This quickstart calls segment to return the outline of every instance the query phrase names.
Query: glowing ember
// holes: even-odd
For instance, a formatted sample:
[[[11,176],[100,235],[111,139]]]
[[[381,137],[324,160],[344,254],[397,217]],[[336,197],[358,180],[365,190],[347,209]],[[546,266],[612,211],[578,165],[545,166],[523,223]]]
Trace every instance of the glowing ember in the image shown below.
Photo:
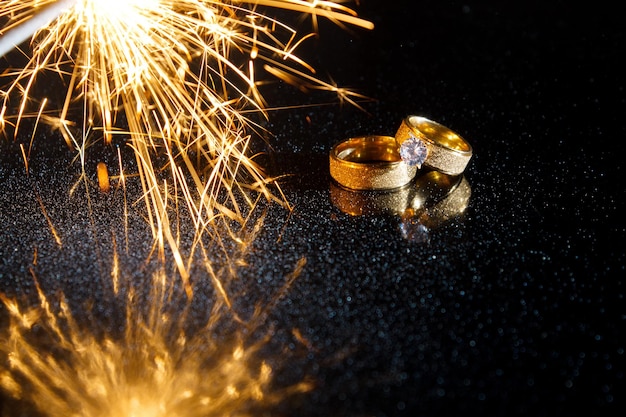
[[[106,164],[100,161],[97,166],[97,173],[98,181],[101,192],[108,193],[110,189],[110,183],[109,179],[108,170]]]

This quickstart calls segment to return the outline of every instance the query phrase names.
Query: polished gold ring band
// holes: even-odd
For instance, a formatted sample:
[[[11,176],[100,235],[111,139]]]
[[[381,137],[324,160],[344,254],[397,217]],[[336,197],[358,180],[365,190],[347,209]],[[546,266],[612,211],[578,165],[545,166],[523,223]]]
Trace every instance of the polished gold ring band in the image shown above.
[[[397,141],[401,158],[409,165],[416,165],[419,169],[422,165],[449,175],[458,175],[463,173],[472,155],[472,147],[464,138],[448,128],[438,123],[423,117],[411,115],[405,118],[396,133],[395,137]]]
[[[414,177],[417,171],[417,167],[407,165],[400,156],[396,138],[390,136],[371,135],[367,136],[351,138],[337,144],[330,151],[330,176],[339,184],[350,189],[361,190],[387,190],[402,187],[409,183]]]

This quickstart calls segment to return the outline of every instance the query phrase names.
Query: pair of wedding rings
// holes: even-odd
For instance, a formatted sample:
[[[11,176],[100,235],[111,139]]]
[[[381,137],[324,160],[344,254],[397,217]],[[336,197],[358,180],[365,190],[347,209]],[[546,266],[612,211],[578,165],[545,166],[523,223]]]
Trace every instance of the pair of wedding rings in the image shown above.
[[[422,167],[450,176],[461,176],[472,156],[472,147],[465,139],[445,126],[421,116],[410,115],[404,119],[394,136],[373,135],[351,138],[335,145],[330,152],[330,173],[332,178],[343,187],[354,190],[390,190],[402,187],[411,182]]]

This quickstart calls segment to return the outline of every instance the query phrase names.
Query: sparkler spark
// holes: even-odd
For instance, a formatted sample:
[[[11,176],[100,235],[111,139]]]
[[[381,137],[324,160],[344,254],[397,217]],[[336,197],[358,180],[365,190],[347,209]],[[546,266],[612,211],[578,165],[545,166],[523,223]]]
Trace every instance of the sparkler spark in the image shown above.
[[[172,232],[168,199],[181,198],[194,219],[199,234],[204,234],[218,215],[245,222],[246,210],[255,204],[258,195],[285,204],[276,182],[267,176],[251,154],[251,139],[263,129],[250,114],[268,118],[267,104],[260,87],[259,68],[290,84],[299,79],[308,86],[336,93],[340,100],[356,103],[358,94],[317,79],[313,68],[295,54],[298,46],[309,37],[266,13],[272,9],[310,16],[316,29],[319,17],[341,24],[373,27],[340,1],[269,0],[73,0],[70,8],[59,14],[68,3],[51,0],[0,0],[0,45],[16,41],[2,37],[30,30],[35,23],[50,19],[50,9],[60,16],[36,30],[30,43],[32,53],[11,55],[27,61],[23,66],[7,69],[0,75],[8,82],[0,92],[0,129],[16,138],[25,118],[36,117],[60,131],[69,147],[77,150],[84,168],[85,150],[97,140],[111,146],[127,145],[133,150],[144,190],[144,200],[155,241],[171,247],[182,277],[188,287],[188,272]],[[57,75],[65,90],[64,96],[56,102],[53,98],[40,99],[36,93],[42,89],[37,83],[50,73]]]

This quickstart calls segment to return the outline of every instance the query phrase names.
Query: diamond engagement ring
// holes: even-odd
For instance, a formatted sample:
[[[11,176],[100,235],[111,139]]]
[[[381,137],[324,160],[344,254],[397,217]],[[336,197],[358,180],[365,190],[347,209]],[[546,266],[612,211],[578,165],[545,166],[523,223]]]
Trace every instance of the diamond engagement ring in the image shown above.
[[[423,117],[412,115],[403,120],[395,136],[399,149],[399,153],[402,159],[407,165],[419,168],[425,166],[449,175],[459,175],[463,172],[472,156],[472,147],[465,139],[445,126]]]
[[[406,164],[400,156],[396,138],[390,136],[371,135],[367,136],[351,138],[337,144],[330,150],[330,161],[329,165],[331,177],[339,184],[350,189],[361,190],[388,190],[398,188],[406,185],[413,179],[417,171],[417,167]]]

